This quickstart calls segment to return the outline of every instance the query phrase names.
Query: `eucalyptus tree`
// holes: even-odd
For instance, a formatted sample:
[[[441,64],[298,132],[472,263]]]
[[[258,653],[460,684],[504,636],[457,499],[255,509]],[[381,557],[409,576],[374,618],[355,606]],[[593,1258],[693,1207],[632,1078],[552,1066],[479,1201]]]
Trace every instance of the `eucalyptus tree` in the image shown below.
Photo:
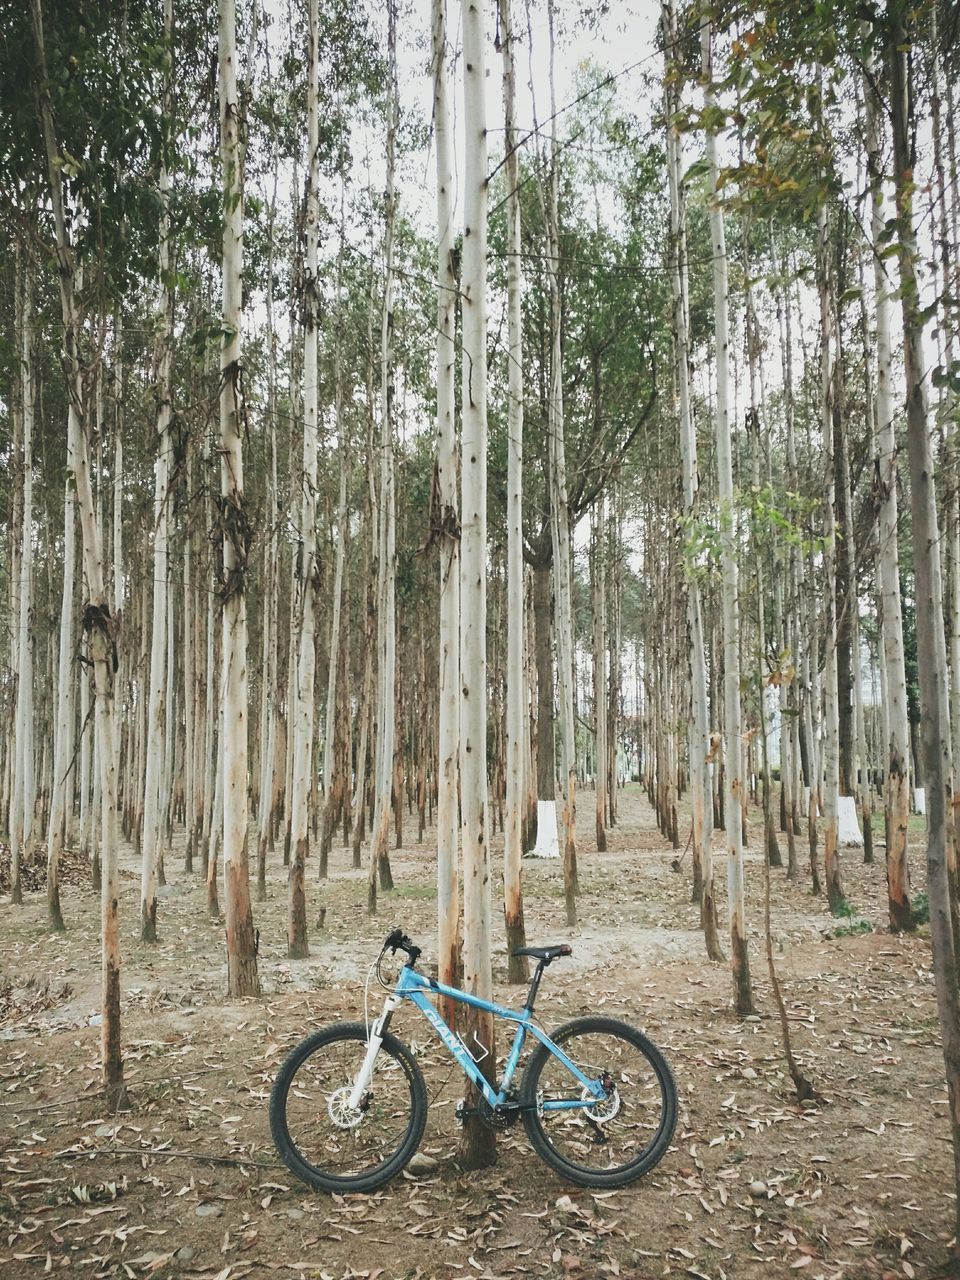
[[[367,910],[372,914],[376,911],[378,875],[383,889],[393,888],[387,842],[394,791],[396,736],[396,672],[397,650],[396,619],[396,496],[395,477],[393,343],[394,333],[394,267],[396,212],[396,141],[399,106],[396,52],[397,9],[395,0],[387,0],[389,78],[386,102],[386,181],[384,203],[384,274],[380,332],[380,418],[378,516],[377,647],[377,731],[374,785],[375,808],[371,828]]]
[[[928,813],[927,878],[937,1000],[947,1083],[955,1168],[955,1190],[960,1194],[960,988],[955,930],[956,902],[955,864],[950,866],[951,833],[946,804],[952,785],[951,743],[939,523],[927,395],[923,316],[921,311],[914,199],[915,186],[911,144],[917,126],[915,97],[911,92],[911,57],[917,36],[914,10],[902,0],[892,0],[880,29],[889,75],[896,217],[895,234],[903,330],[908,452],[917,601],[917,635],[924,773]],[[960,1257],[960,1230],[953,1239],[954,1258]],[[960,1199],[956,1200],[957,1223],[960,1228]]]
[[[562,796],[564,894],[568,926],[577,924],[576,895],[578,891],[576,844],[576,723],[574,715],[574,639],[573,630],[570,508],[565,445],[561,330],[562,322],[560,275],[558,128],[555,88],[555,9],[552,0],[548,0],[548,20],[550,51],[550,109],[549,178],[544,195],[544,222],[546,234],[546,260],[549,289],[549,388],[547,398],[547,428],[550,526],[554,587],[554,631],[556,644]]]
[[[316,499],[318,476],[318,347],[319,291],[318,268],[319,219],[319,37],[317,0],[309,0],[308,13],[307,112],[307,185],[305,219],[306,251],[304,272],[303,395],[304,423],[298,511],[298,556],[295,570],[297,592],[296,601],[297,667],[292,699],[293,739],[293,766],[291,800],[291,856],[288,886],[288,956],[299,959],[308,955],[305,890],[305,868],[309,838],[309,806],[314,768],[314,731],[316,643],[315,633],[316,549]]]
[[[57,690],[57,713],[53,786],[47,842],[47,906],[51,928],[58,932],[65,928],[60,900],[59,861],[72,812],[71,796],[68,787],[74,738],[74,711],[71,686],[71,663],[75,640],[73,623],[76,561],[76,491],[72,469],[68,465],[64,483],[64,521],[62,594],[60,624]]]
[[[347,501],[347,431],[342,342],[343,294],[342,273],[345,231],[345,193],[342,191],[338,259],[336,277],[336,296],[337,329],[334,339],[333,374],[334,392],[334,412],[337,434],[337,462],[336,544],[334,556],[334,580],[331,596],[328,659],[322,775],[323,813],[319,871],[322,878],[326,874],[337,800],[334,790],[334,765],[338,731],[338,683],[340,678],[344,584],[349,536],[349,519]]]
[[[817,263],[820,310],[820,354],[821,370],[820,413],[822,433],[825,483],[824,502],[824,654],[825,670],[824,693],[824,869],[828,899],[832,910],[839,911],[844,901],[839,862],[840,742],[838,628],[837,619],[836,560],[837,556],[835,444],[834,416],[838,408],[840,362],[834,350],[835,285],[831,267],[831,234],[830,213],[825,199],[818,212],[819,241]]]
[[[507,237],[508,388],[507,445],[507,557],[506,822],[504,832],[504,903],[509,979],[518,983],[528,976],[527,959],[514,953],[526,944],[520,869],[523,837],[525,712],[527,699],[524,659],[524,623],[523,504],[523,402],[522,259],[519,146],[520,138],[516,120],[515,28],[509,0],[499,0],[499,17],[503,75],[504,131]]]
[[[464,78],[464,228],[461,294],[462,316],[462,421],[460,591],[460,737],[461,833],[463,856],[463,965],[465,990],[488,1001],[492,996],[491,936],[491,885],[487,805],[487,664],[486,660],[487,448],[487,147],[486,143],[484,18],[478,0],[464,0],[462,11]],[[495,1134],[476,1113],[483,1100],[472,1086],[473,1115],[466,1116],[459,1156],[467,1168],[483,1167],[496,1159]],[[486,1074],[495,1073],[494,1019],[489,1012],[469,1005],[465,1030],[466,1043]]]
[[[9,830],[11,846],[11,896],[14,904],[22,904],[21,862],[24,850],[31,844],[36,797],[33,694],[34,676],[33,666],[34,642],[31,625],[33,620],[34,472],[33,446],[37,404],[34,316],[35,273],[31,253],[25,254],[15,284],[17,303],[18,352],[20,360],[20,425],[22,485],[21,536],[18,559],[16,701],[13,747],[13,787]]]
[[[63,121],[75,132],[89,120],[90,90],[95,94],[116,53],[119,34],[116,27],[95,23],[80,29],[61,11],[48,48],[48,31],[41,0],[31,0],[32,54],[39,114],[36,161],[43,168],[51,202],[53,246],[57,263],[63,334],[64,369],[68,394],[68,461],[74,476],[82,537],[84,569],[89,598],[83,613],[87,647],[94,674],[101,813],[102,894],[101,899],[102,1001],[101,1049],[104,1085],[108,1105],[117,1110],[126,1103],[120,1036],[120,968],[117,867],[118,841],[117,823],[118,801],[114,680],[116,665],[117,626],[107,589],[102,531],[94,496],[92,468],[93,419],[86,396],[86,377],[78,280],[79,263],[74,227],[83,227],[84,198],[91,195],[103,174],[91,156],[86,169],[62,140]],[[84,79],[72,81],[57,72],[79,50],[88,58]],[[124,160],[121,142],[105,161],[119,170]],[[86,212],[95,223],[104,215],[88,204]],[[105,258],[98,264],[106,278],[111,265]],[[120,117],[131,105],[129,98],[120,102]],[[68,219],[68,198],[74,206]]]
[[[728,284],[724,220],[718,197],[717,125],[713,78],[713,34],[707,7],[702,8],[701,41],[704,84],[705,149],[709,178],[710,216],[714,285],[716,396],[715,413],[722,578],[723,634],[725,809],[728,874],[728,906],[735,1010],[742,1016],[753,1010],[745,916],[743,865],[742,807],[744,782],[741,743],[739,578],[736,545],[736,514],[731,451],[729,376]]]
[[[460,972],[459,826],[459,631],[460,627],[459,526],[457,491],[457,448],[455,418],[455,333],[457,282],[455,260],[452,147],[448,60],[447,10],[445,0],[432,0],[432,45],[434,88],[434,135],[437,194],[437,329],[436,352],[437,439],[434,507],[431,513],[431,536],[439,540],[440,570],[438,699],[437,848],[438,974],[442,982],[455,986]],[[444,1014],[452,1028],[455,1023],[455,1007],[445,1007]]]
[[[883,255],[884,229],[887,223],[879,126],[885,112],[883,103],[878,101],[877,64],[872,56],[864,78],[866,142],[871,198],[871,228],[876,336],[876,375],[875,414],[877,429],[875,465],[878,494],[878,563],[881,616],[880,620],[886,680],[884,703],[887,737],[885,744],[885,812],[888,909],[891,928],[898,930],[913,927],[908,858],[909,780],[909,729],[900,578],[898,527],[897,445],[894,420],[892,343],[891,339],[892,283],[889,278],[889,258]]]
[[[157,455],[155,464],[152,622],[147,733],[151,749],[147,750],[142,848],[141,899],[141,938],[145,941],[157,940],[157,867],[162,830],[161,808],[164,729],[167,718],[173,716],[163,694],[167,679],[165,633],[169,611],[168,598],[170,506],[170,461],[172,406],[172,349],[174,314],[173,268],[170,219],[171,180],[167,154],[163,156],[159,182],[159,195],[162,207],[159,234],[160,294],[155,355],[157,416]],[[172,121],[173,0],[164,0],[164,30],[170,60],[164,77],[164,117],[169,131]],[[119,548],[119,535],[114,544]]]
[[[960,341],[953,315],[953,301],[960,276],[960,194],[957,183],[956,98],[957,40],[950,7],[930,4],[925,54],[931,121],[931,137],[936,195],[936,218],[934,272],[939,313],[936,329],[938,365],[932,372],[932,385],[938,388],[937,418],[943,425],[943,504],[947,554],[946,561],[947,591],[946,614],[949,645],[951,750],[954,763],[960,762],[960,446]],[[960,851],[960,768],[953,768],[952,818],[955,844]]]
[[[690,359],[686,193],[683,178],[682,137],[679,126],[681,72],[676,48],[678,40],[676,14],[672,0],[664,0],[661,33],[665,50],[664,95],[667,164],[671,206],[671,237],[670,246],[676,386],[683,472],[684,518],[689,523],[697,518],[699,478],[696,432],[690,406]],[[707,760],[710,747],[710,734],[706,658],[700,580],[695,566],[690,567],[687,582],[687,618],[691,696],[688,747],[691,795],[691,839],[694,874],[694,899],[700,906],[708,956],[713,960],[724,959],[719,940],[713,878],[711,778]]]
[[[220,520],[223,552],[222,621],[223,698],[222,764],[224,872],[228,992],[235,997],[260,993],[247,861],[248,715],[246,579],[248,567],[249,523],[244,501],[242,432],[241,363],[243,232],[243,200],[240,135],[241,122],[238,92],[235,0],[219,0],[218,68],[221,172],[223,191],[223,258],[222,277],[223,331],[220,368]]]

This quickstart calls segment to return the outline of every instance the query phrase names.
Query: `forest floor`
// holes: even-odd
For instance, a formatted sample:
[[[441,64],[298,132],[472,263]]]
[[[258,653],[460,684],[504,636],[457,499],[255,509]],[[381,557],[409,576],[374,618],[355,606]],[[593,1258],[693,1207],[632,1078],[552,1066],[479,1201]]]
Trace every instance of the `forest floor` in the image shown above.
[[[573,943],[573,956],[548,970],[537,1017],[546,1028],[587,1011],[623,1017],[642,1027],[670,1058],[681,1098],[675,1142],[659,1167],[629,1189],[595,1194],[569,1185],[536,1159],[520,1128],[500,1136],[499,1162],[489,1170],[463,1175],[451,1161],[457,1139],[449,1065],[412,1009],[397,1015],[393,1030],[418,1042],[433,1104],[421,1149],[443,1163],[422,1175],[405,1174],[375,1194],[328,1197],[300,1185],[275,1157],[266,1117],[269,1088],[283,1054],[306,1033],[332,1020],[363,1016],[363,981],[385,933],[398,924],[423,945],[425,969],[435,954],[435,860],[430,841],[391,854],[397,887],[368,919],[364,875],[349,868],[349,850],[334,848],[329,881],[310,884],[310,920],[325,908],[325,928],[311,930],[311,959],[290,963],[285,955],[285,870],[274,864],[266,903],[256,904],[263,999],[226,1002],[222,922],[207,917],[203,885],[183,875],[178,844],[168,857],[156,945],[139,941],[139,873],[128,849],[121,878],[124,1054],[132,1111],[106,1115],[99,1094],[98,904],[89,886],[76,882],[64,892],[65,936],[47,933],[43,894],[31,892],[22,908],[0,902],[0,1276],[155,1277],[408,1280],[511,1277],[810,1277],[926,1280],[943,1272],[954,1216],[952,1161],[928,937],[886,934],[884,864],[863,867],[861,850],[843,851],[845,889],[861,920],[834,920],[823,902],[774,871],[773,935],[795,1051],[823,1099],[816,1107],[798,1108],[786,1071],[762,945],[762,865],[755,851],[747,855],[748,915],[757,1016],[741,1021],[732,1014],[730,968],[705,960],[685,859],[680,875],[637,787],[622,796],[610,851],[599,855],[591,841],[593,793],[581,793],[580,928],[565,927],[560,863],[525,861],[523,874],[528,941]],[[496,999],[512,1004],[502,945],[495,957]],[[914,878],[922,879],[922,849],[915,848]]]

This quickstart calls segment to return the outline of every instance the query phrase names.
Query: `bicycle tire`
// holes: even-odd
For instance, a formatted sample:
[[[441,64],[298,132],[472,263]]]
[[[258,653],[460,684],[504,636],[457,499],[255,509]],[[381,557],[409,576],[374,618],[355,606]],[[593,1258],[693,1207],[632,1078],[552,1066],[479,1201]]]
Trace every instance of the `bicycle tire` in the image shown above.
[[[543,1101],[583,1098],[584,1090],[548,1047],[541,1043],[530,1058],[522,1082],[523,1122],[532,1147],[543,1160],[568,1180],[587,1187],[620,1187],[638,1179],[659,1163],[670,1145],[677,1119],[677,1095],[672,1073],[660,1050],[641,1032],[620,1020],[602,1017],[585,1017],[568,1022],[550,1034],[552,1040],[592,1080],[609,1071],[614,1084],[606,1108],[610,1116],[590,1119],[587,1106],[573,1110],[543,1111]]]
[[[272,1088],[269,1109],[271,1133],[280,1158],[297,1177],[314,1188],[330,1192],[369,1191],[381,1186],[402,1171],[421,1141],[427,1114],[426,1089],[421,1069],[407,1047],[393,1035],[385,1033],[363,1113],[346,1113],[348,1121],[334,1119],[336,1097],[352,1086],[366,1051],[367,1031],[362,1023],[336,1023],[312,1035],[293,1048],[281,1065]]]

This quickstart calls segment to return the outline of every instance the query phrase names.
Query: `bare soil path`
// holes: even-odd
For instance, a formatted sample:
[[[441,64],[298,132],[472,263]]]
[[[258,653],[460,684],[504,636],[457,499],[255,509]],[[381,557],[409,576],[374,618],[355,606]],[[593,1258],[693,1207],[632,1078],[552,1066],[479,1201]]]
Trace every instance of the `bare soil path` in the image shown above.
[[[301,1186],[275,1158],[268,1130],[267,1099],[275,1069],[290,1046],[324,1022],[363,1015],[364,979],[386,931],[398,924],[422,944],[428,968],[435,946],[434,859],[429,842],[393,854],[397,890],[381,896],[380,915],[367,919],[363,875],[349,868],[349,851],[334,848],[329,882],[311,885],[310,918],[326,909],[325,928],[312,930],[309,961],[285,959],[285,871],[275,860],[266,903],[255,905],[264,996],[260,1001],[225,1002],[222,922],[207,917],[203,886],[183,876],[179,844],[168,854],[157,945],[138,938],[138,868],[127,850],[122,873],[124,1045],[133,1112],[107,1116],[98,1095],[98,907],[89,886],[74,884],[63,895],[68,934],[48,934],[42,894],[29,894],[23,908],[0,902],[0,1276],[157,1277],[408,1280],[496,1277],[765,1277],[924,1278],[941,1275],[953,1227],[952,1165],[928,939],[885,934],[884,866],[863,867],[859,849],[843,853],[847,896],[876,931],[841,937],[823,902],[774,871],[774,944],[797,1054],[826,1101],[799,1109],[786,1076],[761,943],[762,874],[758,856],[748,855],[748,911],[757,1018],[739,1022],[731,1014],[728,968],[707,962],[690,897],[688,858],[680,875],[635,786],[624,796],[611,853],[597,854],[590,843],[592,795],[582,797],[580,929],[566,930],[559,862],[524,862],[525,909],[530,942],[572,941],[573,957],[550,968],[537,1010],[545,1027],[587,1011],[602,1011],[637,1023],[665,1050],[677,1079],[682,1108],[673,1147],[656,1171],[626,1190],[597,1194],[568,1186],[533,1156],[520,1129],[501,1137],[498,1166],[465,1176],[448,1160],[456,1147],[457,1080],[413,1010],[398,1016],[393,1029],[419,1046],[433,1102],[422,1150],[442,1163],[367,1196],[327,1197]],[[497,999],[513,1004],[502,951],[497,957]]]

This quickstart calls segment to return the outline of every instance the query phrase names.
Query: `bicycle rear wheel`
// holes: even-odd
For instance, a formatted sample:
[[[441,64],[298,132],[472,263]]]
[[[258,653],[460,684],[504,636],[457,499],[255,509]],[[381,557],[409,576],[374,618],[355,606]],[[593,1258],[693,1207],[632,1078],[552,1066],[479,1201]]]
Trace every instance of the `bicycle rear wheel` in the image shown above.
[[[677,1095],[671,1072],[661,1052],[639,1031],[616,1019],[589,1017],[568,1022],[550,1035],[553,1041],[590,1081],[603,1081],[604,1097],[596,1100],[547,1046],[541,1044],[530,1059],[524,1075],[522,1091],[523,1102],[536,1104],[522,1112],[527,1135],[537,1154],[567,1179],[584,1186],[605,1187],[623,1186],[645,1174],[661,1160],[669,1146],[676,1123]]]
[[[347,1098],[363,1062],[367,1045],[367,1032],[362,1023],[338,1023],[320,1031],[297,1045],[282,1064],[272,1088],[269,1113],[272,1135],[279,1154],[289,1169],[307,1184],[326,1191],[369,1191],[384,1184],[406,1165],[420,1142],[426,1121],[427,1103],[423,1074],[410,1052],[395,1036],[385,1034],[368,1090],[357,1111],[348,1110]]]

